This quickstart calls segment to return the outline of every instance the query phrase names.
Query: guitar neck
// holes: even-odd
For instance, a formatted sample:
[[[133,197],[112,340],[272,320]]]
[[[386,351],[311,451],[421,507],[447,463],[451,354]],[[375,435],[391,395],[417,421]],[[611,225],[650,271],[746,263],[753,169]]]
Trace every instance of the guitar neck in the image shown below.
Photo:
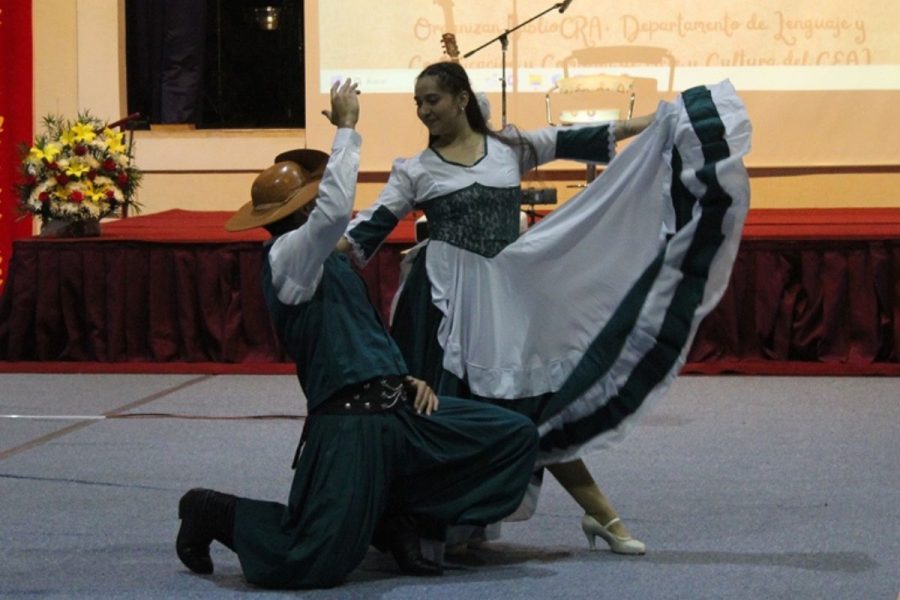
[[[456,27],[453,12],[453,4],[452,0],[435,0],[435,2],[441,6],[444,19],[444,31],[448,33],[455,33]]]

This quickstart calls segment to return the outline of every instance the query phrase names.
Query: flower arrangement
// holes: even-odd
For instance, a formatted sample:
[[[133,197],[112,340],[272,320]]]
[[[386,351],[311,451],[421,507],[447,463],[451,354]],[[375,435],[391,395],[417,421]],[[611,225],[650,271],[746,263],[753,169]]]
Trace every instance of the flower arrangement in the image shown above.
[[[142,175],[133,163],[133,147],[124,141],[124,133],[116,130],[87,113],[80,113],[74,123],[56,115],[43,118],[45,132],[37,136],[31,149],[23,146],[21,167],[23,182],[18,187],[20,209],[40,216],[44,225],[53,220],[71,221],[97,221],[126,207],[141,211],[133,196]]]

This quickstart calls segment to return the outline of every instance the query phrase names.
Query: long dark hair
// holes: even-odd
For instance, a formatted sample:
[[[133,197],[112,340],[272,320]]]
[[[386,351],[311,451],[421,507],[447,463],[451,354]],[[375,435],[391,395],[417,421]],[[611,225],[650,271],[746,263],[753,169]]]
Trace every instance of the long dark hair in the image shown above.
[[[416,80],[428,76],[436,78],[439,87],[442,91],[455,95],[466,91],[468,95],[468,101],[465,107],[465,113],[470,127],[476,132],[496,139],[502,143],[517,150],[519,154],[521,171],[525,171],[527,166],[535,167],[537,163],[537,152],[532,143],[523,137],[516,126],[509,126],[501,133],[493,130],[489,127],[476,97],[465,69],[457,63],[448,61],[432,63],[421,71]],[[434,136],[429,135],[429,147],[434,141]]]

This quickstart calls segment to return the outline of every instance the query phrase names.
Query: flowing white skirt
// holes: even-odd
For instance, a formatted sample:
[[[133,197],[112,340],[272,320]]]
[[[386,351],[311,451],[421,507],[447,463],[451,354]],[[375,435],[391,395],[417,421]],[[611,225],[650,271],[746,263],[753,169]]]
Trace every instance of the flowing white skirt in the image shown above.
[[[660,103],[653,124],[626,147],[594,182],[490,260],[440,241],[430,241],[425,261],[434,304],[444,315],[438,331],[445,369],[466,381],[474,393],[493,398],[512,399],[554,393],[553,400],[537,420],[542,437],[541,465],[577,458],[623,436],[640,414],[664,393],[682,366],[699,323],[717,304],[727,285],[749,203],[749,183],[742,159],[750,149],[751,128],[745,108],[728,81],[686,91],[671,103]]]

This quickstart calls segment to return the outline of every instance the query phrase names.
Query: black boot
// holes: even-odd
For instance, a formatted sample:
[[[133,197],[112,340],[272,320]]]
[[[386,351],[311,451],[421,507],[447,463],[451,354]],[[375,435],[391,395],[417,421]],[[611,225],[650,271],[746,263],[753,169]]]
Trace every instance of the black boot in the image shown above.
[[[195,488],[183,495],[179,502],[178,512],[181,524],[176,540],[176,550],[179,558],[191,571],[201,574],[213,574],[213,565],[209,552],[211,541],[217,540],[233,550],[233,533],[236,496],[202,488]]]
[[[413,518],[409,516],[395,517],[389,519],[389,548],[401,571],[408,574],[420,576],[435,576],[442,575],[442,568],[440,564],[427,559],[422,556],[419,542],[419,538]]]

